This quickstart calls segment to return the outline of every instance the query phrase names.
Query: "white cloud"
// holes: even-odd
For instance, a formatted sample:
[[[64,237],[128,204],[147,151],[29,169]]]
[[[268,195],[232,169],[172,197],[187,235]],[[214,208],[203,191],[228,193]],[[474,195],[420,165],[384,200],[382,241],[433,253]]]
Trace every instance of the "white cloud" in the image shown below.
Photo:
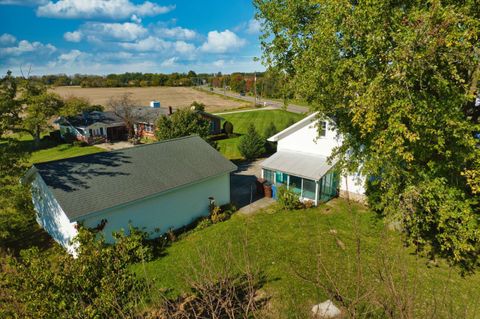
[[[154,16],[169,12],[175,8],[175,6],[161,6],[155,3],[148,1],[138,4],[133,3],[129,0],[60,0],[55,2],[51,1],[37,8],[37,16],[67,19],[87,19],[98,18],[123,19],[128,18],[135,14],[137,17]]]
[[[225,65],[225,61],[223,59],[219,59],[221,60],[214,61],[212,64],[217,67],[223,67]]]
[[[161,65],[163,67],[173,67],[177,65],[178,57],[174,57],[167,59],[162,62]]]
[[[16,39],[13,35],[5,33],[0,36],[0,45],[4,46],[7,45],[11,45],[16,43]]]
[[[62,54],[58,57],[58,60],[64,62],[72,63],[85,53],[78,50],[71,50],[70,52]]]
[[[56,51],[56,47],[50,44],[43,44],[39,42],[30,42],[26,40],[21,40],[17,46],[0,48],[0,56],[19,56],[25,53],[35,52],[35,55],[48,55]]]
[[[233,32],[227,29],[226,31],[220,32],[216,31],[212,31],[208,33],[207,41],[201,46],[201,50],[205,52],[216,53],[224,53],[232,50],[237,49],[245,45],[246,41],[238,36]]]
[[[122,48],[130,50],[139,51],[161,51],[172,48],[171,47],[171,42],[165,41],[156,37],[154,37],[150,36],[146,38],[132,43],[121,43],[119,44]]]
[[[140,24],[142,21],[142,19],[135,14],[133,14],[130,18],[131,21],[135,23]]]
[[[176,27],[172,28],[159,28],[155,30],[155,34],[160,37],[167,38],[171,38],[181,40],[191,40],[197,37],[197,33],[195,31],[185,28],[179,27]]]
[[[174,44],[175,51],[181,54],[187,55],[188,54],[193,54],[195,50],[195,46],[192,44],[182,41],[176,41]]]
[[[142,26],[135,23],[128,22],[122,23],[111,23],[87,22],[80,27],[80,29],[72,32],[68,32],[64,34],[64,38],[68,41],[73,42],[78,42],[84,38],[91,42],[96,42],[100,43],[104,41],[134,41],[147,35],[148,31]]]
[[[256,34],[260,33],[261,27],[261,23],[259,20],[255,19],[252,19],[248,21],[246,32],[249,34]]]
[[[66,41],[73,42],[80,42],[82,38],[82,33],[79,31],[75,31],[71,32],[67,32],[64,34],[64,38]]]

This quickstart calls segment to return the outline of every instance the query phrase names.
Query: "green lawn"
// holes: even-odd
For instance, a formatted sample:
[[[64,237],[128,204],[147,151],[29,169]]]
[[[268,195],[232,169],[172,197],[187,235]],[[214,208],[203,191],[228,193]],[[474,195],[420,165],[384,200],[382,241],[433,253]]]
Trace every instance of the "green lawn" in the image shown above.
[[[267,278],[263,288],[270,297],[269,311],[272,318],[307,318],[312,305],[330,298],[324,291],[305,278],[326,283],[326,273],[318,270],[323,264],[344,296],[352,297],[359,286],[354,282],[358,274],[353,266],[356,259],[356,242],[355,229],[358,229],[361,251],[361,262],[364,279],[362,289],[372,289],[376,294],[384,290],[386,285],[381,284],[376,277],[378,270],[392,269],[393,276],[397,278],[396,292],[401,292],[403,282],[408,288],[408,296],[417,298],[420,303],[415,310],[422,311],[433,305],[426,305],[435,301],[437,314],[430,316],[437,318],[446,317],[445,311],[457,313],[451,317],[474,318],[480,314],[471,312],[480,306],[480,273],[463,279],[455,269],[450,268],[440,262],[440,266],[428,266],[427,260],[414,255],[411,250],[403,247],[398,234],[387,230],[375,216],[360,205],[349,206],[345,200],[336,199],[317,208],[286,212],[274,207],[250,216],[235,215],[229,220],[189,234],[166,249],[164,256],[148,263],[135,265],[135,271],[153,284],[149,294],[155,299],[155,292],[167,290],[172,297],[188,291],[188,278],[200,274],[226,270],[235,273],[247,263],[255,269],[261,270]],[[345,250],[340,249],[337,239],[345,245]],[[333,229],[338,235],[332,234]]]
[[[14,134],[9,137],[13,137],[21,142],[22,148],[31,152],[31,156],[28,159],[28,163],[31,164],[62,159],[67,158],[96,153],[103,152],[104,150],[98,147],[92,146],[74,146],[70,144],[64,143],[59,144],[55,142],[46,140],[42,140],[38,149],[35,149],[33,139],[29,134]],[[2,143],[0,139],[0,151]]]
[[[233,123],[235,133],[241,134],[245,134],[248,126],[252,122],[257,130],[262,136],[266,128],[271,122],[274,123],[278,131],[280,131],[287,127],[287,125],[293,122],[296,122],[303,118],[303,115],[280,110],[262,111],[242,112],[238,113],[221,115],[224,119]],[[241,159],[242,157],[239,152],[237,146],[241,137],[237,137],[218,141],[218,145],[221,153],[229,159]]]

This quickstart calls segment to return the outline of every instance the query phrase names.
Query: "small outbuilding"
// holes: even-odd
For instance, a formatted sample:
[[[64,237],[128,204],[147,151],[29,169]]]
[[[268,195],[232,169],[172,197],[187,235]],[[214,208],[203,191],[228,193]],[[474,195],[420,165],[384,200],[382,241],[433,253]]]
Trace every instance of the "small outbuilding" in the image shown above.
[[[171,229],[176,229],[191,223],[199,217],[208,215],[210,205],[213,200],[217,206],[230,203],[230,174],[237,167],[197,135],[143,145],[126,149],[37,164],[33,165],[24,179],[32,185],[32,200],[37,213],[37,221],[55,240],[68,249],[71,249],[71,241],[77,233],[77,224],[82,224],[87,227],[101,229],[108,243],[113,241],[112,232],[127,228],[131,225],[157,236]]]

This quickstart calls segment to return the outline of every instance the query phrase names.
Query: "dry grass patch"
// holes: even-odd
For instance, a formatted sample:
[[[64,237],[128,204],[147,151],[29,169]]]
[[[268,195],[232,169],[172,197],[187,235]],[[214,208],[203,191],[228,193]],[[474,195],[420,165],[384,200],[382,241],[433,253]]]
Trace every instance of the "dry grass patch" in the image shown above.
[[[111,97],[119,97],[126,93],[130,93],[132,99],[137,101],[144,105],[149,105],[150,100],[156,100],[160,101],[162,106],[171,106],[175,108],[180,108],[188,106],[194,101],[205,103],[207,112],[218,112],[228,110],[243,108],[250,105],[246,102],[242,102],[224,98],[220,96],[210,94],[188,87],[154,87],[114,88],[83,88],[76,86],[68,86],[66,87],[58,87],[51,90],[64,97],[71,96],[75,96],[87,98],[93,104],[98,104],[106,106]]]

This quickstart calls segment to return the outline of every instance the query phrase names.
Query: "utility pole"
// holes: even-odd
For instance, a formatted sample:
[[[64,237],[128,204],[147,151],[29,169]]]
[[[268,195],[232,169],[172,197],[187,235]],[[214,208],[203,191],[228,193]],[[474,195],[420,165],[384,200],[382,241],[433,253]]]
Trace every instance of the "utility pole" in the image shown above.
[[[256,74],[256,70],[254,73],[254,93],[255,97],[254,102],[255,100],[254,104],[255,108],[257,105],[257,91],[256,80],[257,82]]]

